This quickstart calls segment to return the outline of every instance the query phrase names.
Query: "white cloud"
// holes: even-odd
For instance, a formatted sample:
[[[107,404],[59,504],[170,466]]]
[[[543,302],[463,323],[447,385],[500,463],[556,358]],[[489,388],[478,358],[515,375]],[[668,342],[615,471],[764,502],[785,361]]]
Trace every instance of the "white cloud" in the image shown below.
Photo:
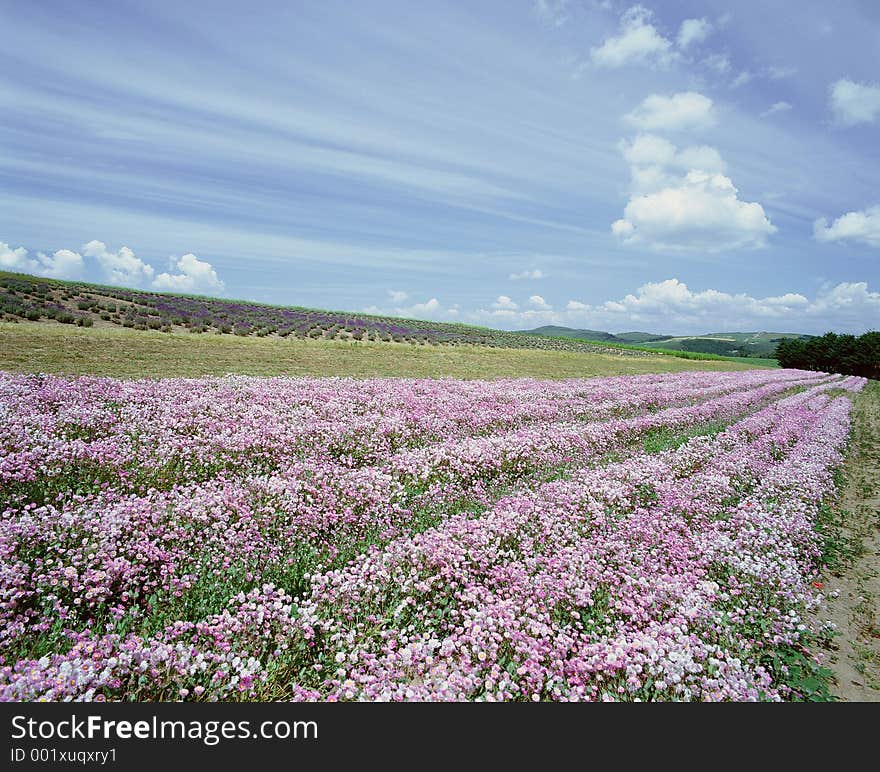
[[[633,177],[633,189],[642,191],[657,189],[673,182],[673,178],[666,172],[666,166],[687,171],[694,169],[710,172],[725,172],[726,165],[717,149],[704,145],[687,147],[679,152],[675,145],[664,138],[651,134],[639,134],[630,142],[622,141],[619,146],[625,158],[630,164]]]
[[[116,252],[108,250],[106,244],[97,240],[92,240],[83,246],[83,254],[96,259],[104,272],[104,279],[111,284],[127,286],[137,286],[153,278],[154,268],[137,257],[129,247],[124,246]]]
[[[817,241],[824,242],[842,241],[851,240],[865,243],[874,247],[880,247],[880,204],[860,211],[848,212],[834,220],[829,226],[826,218],[817,219],[814,223],[814,236]]]
[[[840,79],[830,86],[830,106],[836,121],[843,126],[851,126],[863,123],[873,123],[880,115],[880,86],[871,84],[860,84],[847,79]]]
[[[673,160],[674,165],[681,169],[692,170],[697,169],[705,172],[722,173],[726,170],[726,164],[717,149],[710,146],[701,145],[687,147],[677,153]]]
[[[83,257],[78,253],[67,249],[56,250],[51,256],[43,253],[38,253],[38,259],[40,264],[39,273],[47,277],[61,279],[72,279],[80,276],[84,267]]]
[[[658,249],[718,251],[735,248],[764,246],[766,237],[778,230],[770,223],[760,203],[741,201],[731,180],[724,175],[694,169],[672,185],[655,192],[632,195],[624,211],[624,217],[612,224],[612,232],[626,243],[643,243]]]
[[[669,164],[674,160],[676,153],[676,148],[674,144],[664,138],[651,134],[640,134],[630,142],[622,141],[619,146],[625,158],[630,164],[648,166],[658,165],[663,166]]]
[[[792,105],[785,101],[778,101],[770,106],[768,109],[761,113],[761,117],[766,117],[776,113],[789,111],[792,109]]]
[[[880,293],[870,291],[866,282],[844,282],[824,290],[806,310],[811,316],[829,319],[830,326],[858,331],[860,326],[864,329],[877,329],[877,320],[880,316]]]
[[[457,318],[459,314],[459,309],[457,303],[447,308],[436,298],[431,298],[427,301],[406,306],[396,306],[392,308],[381,307],[374,305],[369,306],[363,309],[364,313],[376,315],[438,321]]]
[[[417,303],[406,309],[407,313],[419,318],[424,317],[431,317],[435,316],[442,311],[441,305],[437,298],[432,298],[423,303]]]
[[[714,121],[713,104],[711,99],[696,92],[681,92],[668,97],[657,94],[653,94],[644,99],[640,105],[624,118],[627,122],[643,130],[679,130],[701,128],[711,125]]]
[[[711,69],[720,75],[725,75],[733,68],[727,55],[715,53],[709,56],[703,60],[703,64]]]
[[[409,296],[407,292],[403,291],[398,291],[389,289],[387,292],[391,300],[396,303],[400,303],[408,299]]]
[[[749,71],[742,71],[731,81],[730,86],[732,88],[738,88],[745,85],[749,82],[754,78],[754,74]]]
[[[616,68],[631,64],[667,64],[677,56],[672,50],[672,42],[659,33],[652,23],[653,15],[649,10],[640,5],[635,5],[621,15],[619,34],[608,38],[600,46],[591,49],[592,62],[601,67]]]
[[[551,310],[552,306],[548,304],[542,296],[536,295],[532,295],[529,299],[530,305],[538,309],[543,310]]]
[[[625,243],[646,245],[659,249],[718,251],[740,247],[762,247],[767,236],[777,230],[767,218],[761,204],[741,201],[731,180],[725,175],[726,165],[717,149],[704,145],[687,147],[680,151],[669,140],[650,134],[641,134],[630,142],[621,142],[620,149],[631,168],[631,195],[622,217],[611,225],[612,233]]]
[[[514,310],[518,309],[518,304],[514,302],[511,298],[505,295],[500,295],[492,305],[493,309],[504,310]]]
[[[510,328],[522,328],[550,324],[616,331],[638,328],[669,334],[704,333],[715,330],[755,330],[821,332],[831,329],[861,332],[874,326],[880,312],[880,293],[870,291],[866,282],[847,282],[825,287],[811,300],[801,293],[791,292],[764,297],[755,297],[745,293],[735,294],[714,289],[694,290],[677,278],[643,284],[632,294],[593,305],[575,300],[569,301],[563,310],[541,309],[494,311],[482,309],[470,314],[474,320],[494,322]]]
[[[224,284],[219,278],[213,266],[208,262],[199,260],[194,254],[188,253],[178,259],[170,258],[171,266],[177,273],[169,273],[165,272],[158,275],[153,282],[153,288],[176,292],[209,294],[213,292],[223,292],[225,288]]]
[[[697,319],[715,312],[740,313],[749,316],[777,315],[788,310],[805,308],[809,303],[804,296],[796,293],[757,299],[744,294],[734,295],[712,289],[696,292],[690,290],[686,284],[674,278],[655,283],[648,283],[638,288],[635,294],[630,294],[617,301],[607,301],[598,308],[616,314],[624,314],[634,317],[647,317],[666,314],[671,314],[680,317]]]
[[[540,279],[544,278],[543,272],[539,269],[532,270],[524,270],[518,273],[512,273],[508,276],[510,280]]]
[[[704,18],[685,19],[681,24],[677,37],[677,43],[680,49],[685,49],[693,44],[702,42],[707,39],[713,28],[710,22]]]
[[[0,242],[0,269],[43,276],[51,278],[66,279],[78,277],[83,267],[83,261],[80,254],[63,248],[50,255],[39,252],[36,259],[28,257],[28,250],[23,247],[12,248],[4,242]]]
[[[18,247],[14,249],[4,242],[0,242],[0,269],[16,272],[35,273],[38,269],[38,264],[32,259],[28,257],[28,250],[23,247]]]

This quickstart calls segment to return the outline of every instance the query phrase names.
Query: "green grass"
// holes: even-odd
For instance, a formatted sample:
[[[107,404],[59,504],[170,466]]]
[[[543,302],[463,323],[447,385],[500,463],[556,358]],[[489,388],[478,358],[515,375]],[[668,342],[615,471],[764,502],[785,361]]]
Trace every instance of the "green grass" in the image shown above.
[[[686,351],[677,349],[669,349],[656,346],[649,346],[619,343],[612,341],[594,341],[586,339],[579,339],[583,342],[605,347],[633,351],[638,351],[690,360],[706,362],[711,361],[724,361],[738,363],[748,363],[750,367],[756,368],[760,367],[773,368],[779,368],[778,361],[774,358],[746,357],[731,357],[707,353]]]
[[[381,376],[478,378],[529,377],[552,379],[701,370],[743,370],[757,367],[753,360],[722,359],[668,356],[668,352],[651,357],[625,357],[612,354],[536,349],[509,349],[478,346],[447,346],[245,337],[227,335],[134,331],[123,328],[87,328],[34,322],[0,323],[0,369],[12,371],[103,375],[125,378],[150,377],[193,377],[224,374],[377,377]]]

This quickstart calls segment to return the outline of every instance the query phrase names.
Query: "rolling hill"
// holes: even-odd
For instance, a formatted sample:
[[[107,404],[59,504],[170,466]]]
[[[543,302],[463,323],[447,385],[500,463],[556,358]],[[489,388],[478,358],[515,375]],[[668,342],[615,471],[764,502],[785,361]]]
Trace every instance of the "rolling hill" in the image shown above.
[[[813,336],[798,333],[770,332],[713,332],[702,335],[686,336],[672,336],[647,332],[627,332],[615,334],[603,331],[576,329],[559,326],[544,326],[529,330],[517,331],[524,335],[544,335],[588,341],[597,341],[610,344],[644,345],[652,348],[683,352],[701,353],[724,356],[772,357],[778,342],[783,338],[807,339]]]

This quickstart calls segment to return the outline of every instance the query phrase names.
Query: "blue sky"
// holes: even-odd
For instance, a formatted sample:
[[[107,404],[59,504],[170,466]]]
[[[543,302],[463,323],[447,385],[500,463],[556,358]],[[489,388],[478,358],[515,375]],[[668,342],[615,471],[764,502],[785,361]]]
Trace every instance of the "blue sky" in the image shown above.
[[[364,310],[517,329],[549,323],[621,331],[641,328],[679,334],[723,330],[862,331],[880,326],[880,10],[875,2],[668,2],[656,3],[508,0],[489,2],[163,2],[0,2],[0,267],[45,275],[335,309]]]

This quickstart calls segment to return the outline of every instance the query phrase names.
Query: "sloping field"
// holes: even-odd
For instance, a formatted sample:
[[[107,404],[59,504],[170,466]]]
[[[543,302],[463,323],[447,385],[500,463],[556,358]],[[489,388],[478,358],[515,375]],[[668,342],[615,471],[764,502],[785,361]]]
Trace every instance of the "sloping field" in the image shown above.
[[[829,494],[850,426],[850,397],[865,381],[786,369],[552,381],[464,381],[249,378],[135,380],[0,373],[0,541],[4,569],[0,577],[0,700],[779,700],[823,698],[827,693],[808,651],[814,636],[805,620],[815,605],[824,542],[815,528],[820,502]]]
[[[265,304],[247,301],[145,291],[50,279],[0,271],[0,321],[15,322],[26,320],[52,326],[58,325],[178,333],[281,339],[359,341],[441,346],[477,345],[495,347],[620,354],[618,350],[595,343],[516,333],[462,324],[398,318],[355,312],[334,311]],[[641,352],[627,352],[627,356],[640,356]]]
[[[268,375],[448,377],[471,378],[520,377],[558,378],[705,370],[745,370],[756,365],[727,361],[694,361],[638,352],[636,357],[612,353],[533,349],[512,349],[473,345],[437,346],[400,343],[289,338],[139,331],[117,328],[84,328],[68,325],[24,322],[0,324],[0,369],[18,371],[108,375],[116,377],[182,377],[229,374]]]

